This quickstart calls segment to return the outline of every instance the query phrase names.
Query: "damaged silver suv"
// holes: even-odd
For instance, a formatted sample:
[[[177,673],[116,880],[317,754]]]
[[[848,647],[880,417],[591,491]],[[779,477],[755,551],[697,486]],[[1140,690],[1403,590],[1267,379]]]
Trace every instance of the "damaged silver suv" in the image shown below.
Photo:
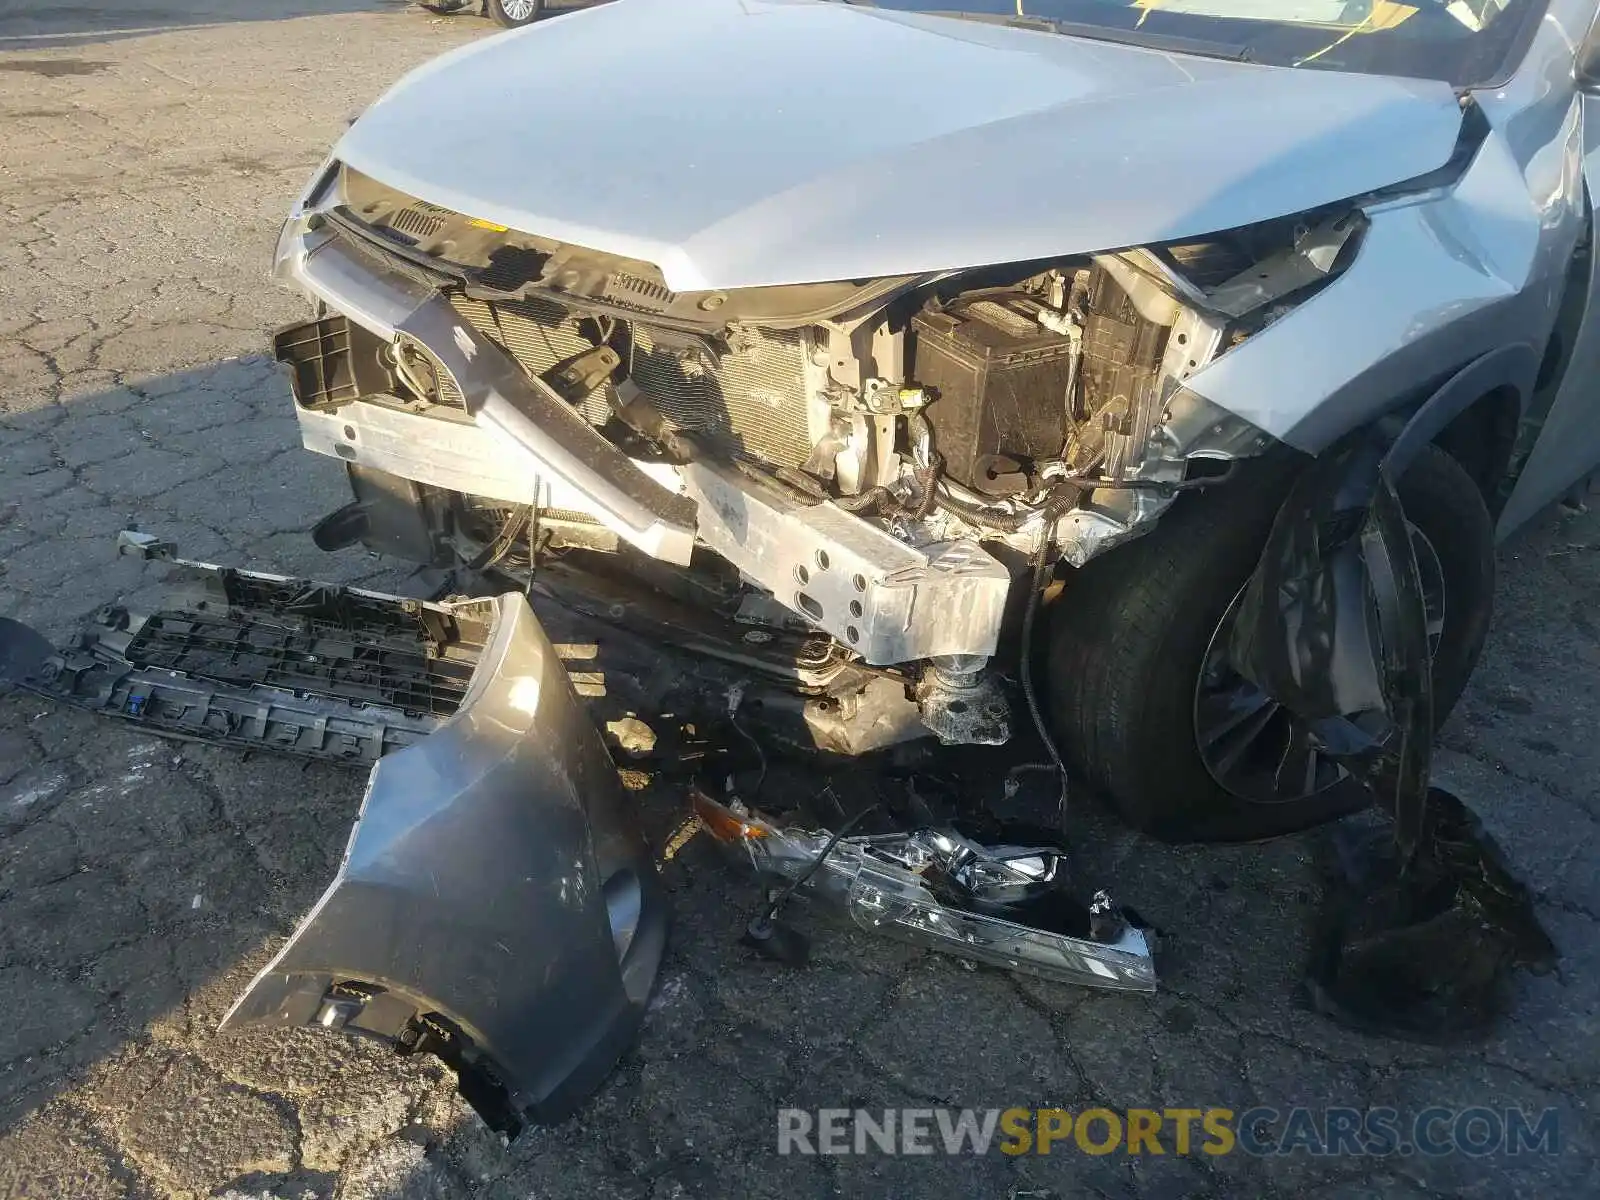
[[[305,446],[345,462],[355,498],[314,530],[324,548],[357,545],[501,584],[492,598],[426,604],[205,567],[178,608],[141,619],[110,609],[94,638],[58,655],[17,630],[0,666],[35,687],[168,732],[376,764],[339,878],[229,1017],[365,1030],[447,1058],[480,1112],[503,1129],[571,1111],[628,1045],[662,952],[663,897],[603,747],[522,593],[535,587],[723,663],[746,680],[727,693],[739,725],[855,755],[927,735],[950,745],[1036,740],[1143,830],[1169,838],[1255,838],[1302,828],[1384,798],[1404,849],[1422,838],[1429,732],[1465,687],[1491,619],[1494,542],[1587,477],[1600,459],[1590,146],[1600,140],[1594,0],[982,0],[959,12],[915,0],[624,0],[463,47],[406,78],[353,124],[296,205],[277,245],[276,274],[315,303],[314,317],[277,335]],[[758,936],[796,887],[835,893],[860,924],[1052,979],[1147,992],[1155,983],[1145,940],[1098,895],[1080,931],[1047,930],[1016,915],[1064,870],[1053,850],[975,844],[941,828],[860,839],[777,826],[732,800],[698,797],[698,820],[788,884],[751,929]]]
[[[918,0],[628,0],[467,47],[425,66],[381,98],[348,131],[284,227],[276,273],[318,303],[321,319],[280,335],[306,447],[345,460],[358,503],[318,533],[436,564],[469,563],[518,577],[548,560],[613,559],[605,569],[724,614],[740,651],[785,625],[827,634],[833,653],[802,676],[817,741],[845,750],[930,731],[947,743],[1004,742],[1021,726],[1001,679],[1019,669],[1017,631],[1043,587],[1044,669],[1030,685],[1066,758],[1140,828],[1166,836],[1261,837],[1324,819],[1365,799],[1293,716],[1230,667],[1224,652],[1240,594],[1301,466],[1354,431],[1423,419],[1427,437],[1400,484],[1426,593],[1440,715],[1463,689],[1489,624],[1493,542],[1587,473],[1600,454],[1600,427],[1591,414],[1591,201],[1583,175],[1592,0],[1417,1],[1137,0],[992,0],[959,12]],[[829,686],[839,658],[875,669]]]

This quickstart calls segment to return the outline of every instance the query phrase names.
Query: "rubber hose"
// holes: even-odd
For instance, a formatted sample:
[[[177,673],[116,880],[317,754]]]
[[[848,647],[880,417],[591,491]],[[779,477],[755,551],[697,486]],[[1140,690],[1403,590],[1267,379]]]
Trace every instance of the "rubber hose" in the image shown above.
[[[922,491],[920,498],[912,513],[913,517],[918,520],[925,519],[933,510],[938,502],[938,482],[944,468],[943,457],[934,451],[928,468],[918,468],[913,474]]]
[[[1041,539],[1031,574],[1031,591],[1025,612],[1021,640],[1020,679],[1025,701],[1037,733],[1044,745],[1060,781],[1059,816],[1065,818],[1069,797],[1068,777],[1065,763],[1042,711],[1034,684],[1032,668],[1033,640],[1038,610],[1053,564],[1050,557],[1054,544],[1054,538],[1048,535]],[[1029,764],[1030,769],[1040,767],[1047,764]]]
[[[851,513],[868,513],[887,503],[898,505],[898,501],[891,490],[886,487],[878,485],[856,496],[839,498],[833,501],[839,508]]]
[[[1049,500],[1039,509],[1019,512],[995,512],[957,500],[947,494],[939,498],[938,505],[964,519],[1004,532],[1015,532],[1039,515],[1047,525],[1069,510],[1076,501],[1081,490],[1079,485],[1072,483],[1061,483],[1053,489]]]

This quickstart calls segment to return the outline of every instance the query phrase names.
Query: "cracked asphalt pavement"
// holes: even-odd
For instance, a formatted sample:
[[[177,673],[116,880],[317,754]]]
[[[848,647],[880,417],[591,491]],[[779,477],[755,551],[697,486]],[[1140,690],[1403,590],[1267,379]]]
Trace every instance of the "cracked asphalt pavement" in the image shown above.
[[[442,1067],[311,1031],[218,1035],[219,1015],[325,886],[359,801],[360,777],[342,770],[166,743],[26,697],[0,695],[0,1196],[684,1196],[1151,1197],[1594,1196],[1595,1103],[1600,1101],[1600,739],[1600,513],[1550,514],[1504,550],[1496,627],[1472,688],[1445,734],[1441,768],[1478,807],[1528,881],[1564,957],[1555,975],[1518,979],[1515,1017],[1479,1047],[1437,1049],[1347,1034],[1297,1005],[1295,987],[1317,894],[1309,839],[1203,850],[1155,845],[1118,830],[1086,802],[1072,816],[1080,873],[1112,887],[1163,930],[1155,999],[1107,996],[1022,980],[836,929],[819,936],[810,968],[787,974],[736,945],[754,893],[745,882],[694,851],[668,866],[678,925],[642,1041],[580,1118],[505,1147],[464,1109]],[[490,28],[365,0],[264,4],[243,0],[152,0],[144,7],[0,3],[0,611],[60,637],[105,601],[143,586],[140,564],[113,556],[114,533],[132,523],[175,540],[189,557],[381,585],[399,576],[362,552],[317,553],[304,531],[346,495],[338,466],[299,451],[286,393],[262,353],[270,330],[304,311],[265,277],[279,216],[346,121],[405,69]],[[1552,1155],[1344,1156],[779,1157],[775,1108],[925,1106],[1288,1107],[1297,1104],[1554,1108],[1561,1152]]]

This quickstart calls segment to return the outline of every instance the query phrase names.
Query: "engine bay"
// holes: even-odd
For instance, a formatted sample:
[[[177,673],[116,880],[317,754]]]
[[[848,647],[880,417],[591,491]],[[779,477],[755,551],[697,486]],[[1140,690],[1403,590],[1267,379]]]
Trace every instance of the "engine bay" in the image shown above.
[[[942,275],[687,294],[670,291],[654,266],[533,238],[417,201],[345,167],[339,173],[342,202],[324,210],[325,227],[336,240],[378,264],[441,290],[460,319],[504,350],[528,375],[546,380],[593,426],[632,451],[681,458],[691,438],[694,454],[759,469],[813,500],[876,496],[865,508],[916,513],[923,489],[912,490],[919,456],[939,455],[946,511],[985,533],[1007,534],[1025,511],[1037,512],[1052,482],[1071,478],[1083,493],[1182,482],[1150,459],[1151,444],[1182,381],[1252,329],[1207,301],[1208,288],[1224,307],[1246,277],[1271,282],[1277,258],[1296,258],[1327,233],[1300,220],[1226,233],[1203,242],[1051,263],[1027,263]],[[359,394],[381,392],[446,410],[463,406],[458,388],[425,347],[365,338],[359,326],[351,334]],[[1318,280],[1330,278],[1350,230],[1342,228]],[[632,386],[646,398],[624,406],[618,391]],[[303,388],[303,405],[338,399]]]
[[[317,528],[327,549],[355,542],[432,567],[498,574],[522,585],[560,559],[613,558],[609,570],[714,610],[739,629],[819,631],[865,666],[900,669],[916,729],[952,742],[1005,742],[1011,712],[994,670],[998,656],[1016,663],[1016,635],[1060,561],[1075,567],[1146,528],[1182,491],[1212,486],[1271,439],[1186,388],[1185,380],[1333,277],[1354,247],[1357,220],[1279,221],[1195,243],[911,277],[678,294],[652,265],[538,239],[407,197],[348,168],[333,167],[312,190],[299,270],[313,294],[338,293],[331,312],[278,334],[275,350],[290,373],[305,445],[346,461],[356,501]],[[393,323],[355,318],[400,293]]]

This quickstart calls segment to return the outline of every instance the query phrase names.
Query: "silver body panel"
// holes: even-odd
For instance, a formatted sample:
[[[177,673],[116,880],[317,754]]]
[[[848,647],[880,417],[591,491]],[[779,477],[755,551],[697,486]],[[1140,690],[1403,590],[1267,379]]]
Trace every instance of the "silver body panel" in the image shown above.
[[[1191,389],[1297,447],[1315,453],[1349,430],[1370,421],[1418,386],[1496,346],[1522,342],[1542,349],[1552,327],[1568,262],[1586,219],[1582,177],[1582,105],[1573,85],[1570,42],[1583,34],[1561,26],[1558,5],[1538,33],[1527,63],[1503,89],[1473,94],[1489,121],[1490,134],[1470,165],[1454,185],[1366,206],[1371,225],[1351,266],[1336,282],[1274,324],[1267,335],[1250,339],[1190,378]]]
[[[362,1029],[388,1036],[415,1014],[447,1015],[453,1040],[469,1040],[464,1066],[486,1060],[504,1093],[496,1098],[507,1121],[560,1119],[592,1091],[627,1046],[643,1014],[665,943],[666,909],[653,861],[602,741],[570,682],[564,665],[522,596],[510,594],[461,606],[492,610],[492,631],[460,709],[427,738],[377,761],[336,877],[287,942],[225,1014],[223,1029],[258,1023]],[[339,985],[348,979],[368,986],[356,991]]]
[[[1180,56],[1003,26],[803,0],[624,0],[474,44],[424,66],[374,104],[344,136],[334,156],[386,184],[429,202],[530,233],[654,263],[677,292],[908,274],[1090,251],[1211,233],[1349,197],[1440,167],[1452,150],[1459,122],[1455,98],[1444,83],[1275,68]],[[529,119],[571,109],[582,119]]]
[[[1587,272],[1581,283],[1587,298],[1577,319],[1566,367],[1556,382],[1550,408],[1516,484],[1500,516],[1499,531],[1504,536],[1519,527],[1593,470],[1600,455],[1600,402],[1594,381],[1600,378],[1600,276],[1596,270],[1597,256],[1591,251]],[[1588,95],[1581,97],[1583,176],[1592,205],[1600,179],[1600,99]]]

